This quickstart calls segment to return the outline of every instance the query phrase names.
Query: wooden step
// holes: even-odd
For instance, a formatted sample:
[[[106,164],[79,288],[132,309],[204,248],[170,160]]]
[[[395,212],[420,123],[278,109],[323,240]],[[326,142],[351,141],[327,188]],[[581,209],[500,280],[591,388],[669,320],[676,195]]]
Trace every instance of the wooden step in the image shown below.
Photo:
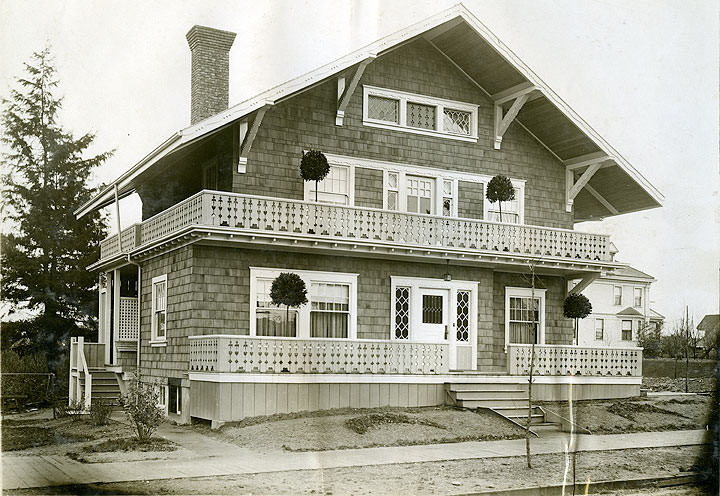
[[[527,393],[523,391],[513,390],[504,390],[468,389],[466,390],[449,390],[450,394],[454,395],[455,398],[464,400],[481,399],[518,399],[527,401]]]
[[[491,382],[486,383],[484,382],[449,382],[445,384],[446,389],[454,391],[477,390],[495,391],[502,390],[506,391],[510,390],[526,392],[528,387],[526,386],[515,384],[511,384]]]

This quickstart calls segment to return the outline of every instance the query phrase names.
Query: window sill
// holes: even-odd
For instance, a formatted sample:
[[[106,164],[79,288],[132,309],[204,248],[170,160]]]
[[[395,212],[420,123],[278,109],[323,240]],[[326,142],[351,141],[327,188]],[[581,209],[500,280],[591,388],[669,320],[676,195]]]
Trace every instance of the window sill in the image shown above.
[[[166,347],[167,345],[167,341],[165,340],[151,340],[150,343],[151,347]]]
[[[363,125],[370,127],[393,130],[403,132],[450,139],[467,142],[477,143],[478,139],[478,136],[466,136],[448,133],[432,130],[428,130],[403,126],[395,124],[378,122],[370,120],[364,120]]]

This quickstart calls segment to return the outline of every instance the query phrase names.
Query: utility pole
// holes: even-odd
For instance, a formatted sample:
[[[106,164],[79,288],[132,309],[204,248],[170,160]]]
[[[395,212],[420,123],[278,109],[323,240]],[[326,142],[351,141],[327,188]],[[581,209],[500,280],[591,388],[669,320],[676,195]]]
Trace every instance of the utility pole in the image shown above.
[[[685,386],[685,393],[689,392],[688,386],[689,364],[689,354],[688,349],[690,340],[689,333],[689,324],[688,311],[688,307],[686,304],[685,327],[685,353],[686,363]]]

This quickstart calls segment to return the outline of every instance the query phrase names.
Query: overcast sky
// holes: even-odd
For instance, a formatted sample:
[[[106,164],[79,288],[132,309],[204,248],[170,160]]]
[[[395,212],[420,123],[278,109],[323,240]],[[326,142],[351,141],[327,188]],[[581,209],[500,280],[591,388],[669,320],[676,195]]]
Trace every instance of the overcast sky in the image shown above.
[[[652,289],[652,307],[673,322],[680,317],[687,303],[697,322],[705,313],[718,313],[720,262],[720,218],[718,148],[718,3],[712,0],[697,1],[641,0],[469,0],[464,4],[665,195],[664,208],[578,225],[578,229],[609,234],[620,251],[619,259],[658,278]],[[238,32],[231,54],[230,105],[237,103],[267,88],[301,74],[456,3],[452,1],[305,0],[247,1],[45,1],[1,0],[0,5],[0,96],[5,97],[27,58],[48,43],[53,46],[64,103],[61,123],[78,134],[93,130],[97,135],[95,151],[116,150],[114,157],[97,172],[96,182],[110,182],[177,130],[189,125],[190,55],[184,35],[194,23]],[[123,225],[136,221],[139,215],[131,199],[123,210]]]

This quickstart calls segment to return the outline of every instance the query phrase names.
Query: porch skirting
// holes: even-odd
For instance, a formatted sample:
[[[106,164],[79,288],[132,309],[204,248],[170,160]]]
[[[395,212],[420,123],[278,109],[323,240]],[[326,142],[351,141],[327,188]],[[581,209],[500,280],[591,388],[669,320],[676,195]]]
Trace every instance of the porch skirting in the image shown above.
[[[444,385],[451,383],[495,384],[519,384],[527,386],[527,376],[486,376],[474,374],[456,374],[425,376],[350,374],[278,374],[190,373],[190,416],[219,423],[237,421],[250,417],[287,413],[345,408],[404,407],[438,406],[448,403]],[[567,400],[571,383],[574,400],[639,396],[641,377],[563,377],[540,376],[533,383],[533,399],[541,401],[554,401]]]

